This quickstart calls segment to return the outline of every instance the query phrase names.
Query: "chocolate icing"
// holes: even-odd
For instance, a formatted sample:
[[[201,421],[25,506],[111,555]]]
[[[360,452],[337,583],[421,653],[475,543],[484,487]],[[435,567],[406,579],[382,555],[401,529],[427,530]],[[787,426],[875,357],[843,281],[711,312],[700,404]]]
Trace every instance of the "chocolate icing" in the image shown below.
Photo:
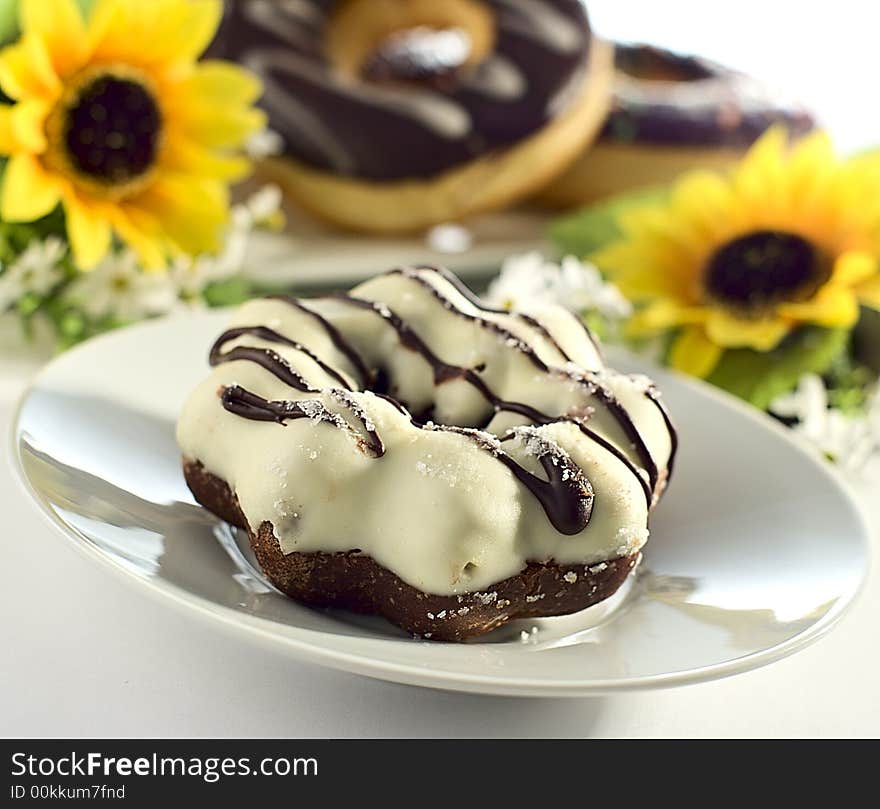
[[[334,345],[349,361],[356,370],[365,386],[372,380],[372,374],[360,354],[340,332],[335,326],[318,313],[309,308],[298,299],[288,295],[279,294],[266,296],[270,298],[280,300],[313,318],[324,330]]]
[[[222,388],[219,393],[222,406],[230,412],[242,417],[259,421],[272,421],[282,425],[287,421],[305,418],[322,422],[347,432],[353,432],[351,427],[343,417],[327,408],[317,400],[293,401],[289,400],[275,401],[265,399],[237,385],[231,385]],[[380,436],[357,403],[340,396],[338,391],[331,391],[331,395],[352,413],[354,417],[360,420],[367,440],[356,434],[358,444],[374,457],[382,457],[385,453],[385,446]],[[253,356],[243,355],[235,359],[253,359]],[[271,366],[263,366],[275,373],[275,368]]]
[[[783,99],[753,78],[712,61],[643,44],[616,43],[615,59],[618,74],[613,105],[600,136],[606,141],[649,143],[673,145],[701,145],[745,147],[751,144],[772,124],[784,124],[794,136],[804,134],[814,127],[814,119],[803,107]]]
[[[539,130],[564,109],[567,92],[586,64],[591,35],[584,5],[578,0],[483,0],[495,15],[496,34],[494,51],[480,63],[445,73],[440,82],[409,75],[403,83],[342,80],[322,51],[322,39],[338,0],[302,0],[296,3],[275,3],[268,0],[226,0],[223,23],[211,53],[239,61],[262,77],[265,92],[261,102],[269,115],[271,127],[283,136],[288,154],[312,166],[346,176],[382,181],[429,177],[508,146]]]
[[[303,353],[311,359],[346,390],[351,390],[348,381],[332,367],[328,365],[309,349],[301,344],[286,337],[265,326],[231,328],[223,333],[215,342],[210,351],[209,360],[212,366],[228,361],[247,359],[258,363],[270,370],[287,384],[301,391],[314,392],[318,390],[312,387],[282,358],[276,353],[268,349],[245,346],[239,346],[225,352],[221,350],[225,344],[243,335],[251,335],[263,340],[282,344],[292,347]]]
[[[613,415],[638,454],[649,476],[651,487],[655,487],[660,476],[656,463],[626,409],[621,406],[612,392],[594,376],[589,375],[573,377],[573,380],[585,385]],[[560,418],[547,416],[517,403],[499,402],[476,374],[468,370],[444,365],[427,348],[412,344],[412,336],[401,336],[401,341],[405,346],[419,351],[434,368],[435,380],[439,383],[446,379],[461,377],[477,387],[497,410],[508,410],[526,415],[537,423],[547,423],[541,419],[556,421]],[[427,289],[449,310],[499,334],[509,346],[521,352],[543,373],[554,373],[553,369],[541,360],[531,346],[497,323],[468,314],[457,308],[445,296],[419,276],[404,268],[390,270],[390,274],[400,274]],[[500,313],[506,311],[487,307],[468,290],[465,297],[478,308],[484,311]],[[448,280],[455,278],[448,271],[432,267],[424,267],[438,273]],[[391,313],[392,318],[386,318],[400,335],[400,330],[395,322],[401,320]],[[459,291],[465,286],[456,278],[452,282]],[[595,345],[595,338],[584,325],[586,332]],[[441,366],[439,378],[436,362]],[[518,315],[528,322],[528,316]]]
[[[650,477],[650,484],[633,464],[619,449],[590,429],[583,420],[573,417],[546,414],[524,403],[504,400],[495,395],[475,370],[448,364],[438,358],[405,321],[383,305],[341,294],[335,297],[342,302],[374,312],[381,317],[397,332],[399,340],[404,347],[419,353],[432,369],[435,385],[458,379],[464,380],[475,388],[493,408],[493,414],[506,411],[523,415],[536,425],[564,422],[573,423],[585,434],[624,463],[636,477],[644,491],[650,506],[653,496],[652,487],[657,483],[657,476]],[[617,406],[612,412],[618,417],[629,434],[629,425],[638,438],[635,446],[641,446],[650,460],[650,455],[628,414],[616,401],[610,391],[603,389],[605,405],[614,402]],[[513,345],[526,353],[539,369],[547,372],[551,371],[527,345],[502,328],[489,321],[479,320],[481,325],[496,328],[502,334],[516,341]],[[403,404],[386,393],[381,393],[383,397],[390,401],[403,412],[408,412]],[[675,431],[667,415],[666,422],[670,430]],[[465,317],[469,316],[453,307],[453,311]],[[656,474],[656,465],[651,458],[650,463]],[[414,419],[413,424],[422,426],[421,422]],[[651,398],[661,406],[656,398]]]
[[[591,430],[585,417],[544,413],[524,403],[504,400],[494,394],[477,370],[449,364],[440,359],[408,324],[384,304],[339,293],[331,297],[343,304],[374,313],[394,330],[402,347],[418,353],[432,369],[435,386],[460,378],[475,388],[492,407],[492,414],[505,411],[520,414],[537,426],[558,422],[571,423],[623,463],[638,480],[650,508],[659,480],[657,465],[627,411],[620,404],[612,392],[588,375],[570,374],[573,382],[587,386],[588,392],[613,415],[632,444],[647,472],[647,478],[617,447]],[[549,478],[545,481],[526,470],[479,430],[432,423],[430,412],[414,419],[403,404],[383,390],[373,391],[409,417],[416,428],[453,431],[470,437],[507,467],[540,502],[555,528],[565,534],[576,534],[588,524],[594,496],[589,481],[568,455],[546,441],[538,457]],[[296,390],[318,394],[321,390],[308,384],[284,359],[271,349],[240,345],[224,351],[224,345],[244,335],[291,346],[312,359],[343,387],[328,393],[359,420],[366,436],[365,448],[375,457],[381,457],[385,450],[383,440],[357,402],[346,394],[351,389],[346,379],[302,345],[262,325],[229,329],[218,338],[210,352],[211,365],[233,361],[253,361]],[[244,418],[282,423],[290,419],[313,418],[340,429],[351,431],[350,423],[317,400],[308,400],[307,407],[296,401],[268,401],[235,385],[223,388],[219,393],[224,408]],[[388,274],[398,274],[430,291],[446,309],[498,333],[508,346],[522,352],[542,373],[568,373],[548,367],[528,344],[495,322],[465,312],[414,271],[399,267]],[[328,320],[293,297],[270,296],[314,317],[329,335],[337,349],[357,367],[365,379],[376,381],[382,379],[382,369],[370,370],[356,349]],[[671,469],[677,445],[676,431],[655,387],[647,386],[645,395],[659,408],[670,435],[672,447],[667,469]],[[439,268],[426,268],[438,273],[455,285],[473,305],[483,312],[504,312],[485,305],[451,274]],[[509,431],[501,440],[510,440],[530,428],[522,427]],[[539,323],[525,316],[530,325]]]
[[[573,535],[583,530],[589,522],[593,504],[593,488],[584,473],[565,452],[546,442],[538,458],[547,475],[546,481],[521,466],[497,445],[489,441],[479,431],[447,425],[422,424],[412,419],[412,424],[420,429],[439,430],[465,435],[507,467],[541,504],[553,526],[562,534]],[[347,421],[315,400],[293,401],[289,400],[277,401],[267,400],[236,385],[221,388],[220,395],[222,406],[230,412],[245,418],[261,421],[272,421],[283,425],[286,421],[306,418],[316,420],[341,430],[352,431]],[[362,442],[373,457],[382,457],[385,453],[384,441],[355,402],[338,399],[360,420],[370,441]],[[288,376],[278,373],[278,366],[263,365],[286,382]],[[244,354],[233,358],[258,361],[258,356]],[[510,440],[516,437],[517,431],[512,431],[501,440]]]

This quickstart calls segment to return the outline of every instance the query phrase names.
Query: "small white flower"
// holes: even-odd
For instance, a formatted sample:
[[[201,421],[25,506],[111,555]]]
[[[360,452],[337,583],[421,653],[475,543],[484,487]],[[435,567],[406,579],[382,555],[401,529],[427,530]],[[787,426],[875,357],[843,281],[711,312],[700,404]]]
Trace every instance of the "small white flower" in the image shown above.
[[[611,319],[622,319],[632,315],[632,305],[614,284],[604,281],[598,269],[593,265],[584,263],[570,255],[564,257],[561,263],[557,285],[557,294],[559,302],[578,312],[594,310]]]
[[[544,304],[560,305],[578,314],[590,311],[595,311],[612,321],[631,315],[632,306],[614,285],[604,280],[596,267],[585,263],[573,256],[565,256],[559,264],[546,260],[538,251],[525,254],[512,256],[504,261],[499,275],[489,286],[487,298],[491,303],[509,309],[531,309]]]
[[[281,189],[277,185],[267,184],[256,191],[248,197],[243,206],[250,218],[251,225],[262,226],[270,223],[277,215],[281,209],[282,195]]]
[[[541,254],[537,252],[510,256],[504,260],[499,275],[490,283],[486,296],[489,303],[508,309],[517,309],[538,303],[548,303],[555,299],[552,265],[547,263]]]
[[[857,471],[865,465],[872,454],[880,448],[880,387],[876,388],[869,396],[864,415],[852,415],[828,406],[828,395],[823,380],[815,374],[805,374],[800,380],[797,389],[793,392],[777,398],[770,406],[770,411],[779,416],[798,420],[792,427],[794,432],[815,447],[826,456],[846,469]]]
[[[258,159],[282,154],[284,144],[283,139],[280,134],[270,129],[266,128],[251,135],[245,144],[245,153],[252,159]]]
[[[0,278],[0,311],[5,310],[22,296],[28,293],[44,296],[63,278],[64,273],[60,263],[66,252],[65,244],[59,237],[51,236],[42,241],[33,241],[9,266]]]
[[[148,272],[139,267],[136,256],[130,249],[110,254],[91,271],[82,273],[70,286],[64,295],[68,302],[77,306],[88,316],[95,319],[110,316],[126,321],[133,321],[170,312],[178,301],[177,288],[171,274],[166,272]]]

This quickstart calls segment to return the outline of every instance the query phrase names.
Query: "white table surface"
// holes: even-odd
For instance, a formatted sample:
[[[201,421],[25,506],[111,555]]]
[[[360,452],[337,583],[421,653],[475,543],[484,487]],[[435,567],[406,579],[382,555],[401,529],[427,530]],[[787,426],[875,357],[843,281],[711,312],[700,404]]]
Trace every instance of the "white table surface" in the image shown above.
[[[880,736],[880,697],[876,686],[880,657],[880,578],[876,558],[860,599],[838,627],[815,645],[769,667],[713,683],[605,698],[536,700],[471,696],[398,686],[314,667],[239,641],[151,598],[86,559],[49,528],[13,479],[9,462],[0,464],[0,511],[4,523],[0,552],[0,736],[210,736],[321,737],[404,736],[699,737]],[[847,0],[834,3],[697,3],[687,0],[633,5],[612,0],[592,0],[594,22],[608,35],[661,40],[682,48],[692,48],[766,76],[815,104],[843,147],[852,151],[880,141],[880,126],[868,80],[875,72],[878,9],[873,4]],[[0,343],[0,431],[7,436],[14,403],[41,359]],[[870,518],[875,545],[880,541],[880,461],[875,461],[869,479],[854,484]]]
[[[840,624],[818,643],[768,667],[724,680],[676,689],[588,699],[522,699],[461,695],[386,683],[308,665],[233,636],[150,597],[80,554],[49,526],[15,481],[6,450],[6,463],[0,464],[0,510],[4,525],[0,561],[0,736],[145,737],[411,737],[701,737],[876,736],[880,731],[880,697],[875,683],[880,660],[877,623],[880,612],[880,574],[876,560],[860,598]],[[0,431],[7,437],[14,404],[43,357],[0,335]],[[854,483],[871,521],[874,543],[880,543],[880,458],[867,479]]]

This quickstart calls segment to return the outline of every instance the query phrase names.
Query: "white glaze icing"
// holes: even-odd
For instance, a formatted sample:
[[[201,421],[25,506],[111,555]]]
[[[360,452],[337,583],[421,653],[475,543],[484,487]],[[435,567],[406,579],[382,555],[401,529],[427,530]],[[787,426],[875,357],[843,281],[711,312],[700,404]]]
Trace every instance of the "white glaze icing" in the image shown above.
[[[453,16],[448,27],[439,26],[413,61],[426,74],[411,78],[395,74],[394,60],[382,62],[396,47],[386,39],[374,55],[389,73],[371,78],[369,72],[352,76],[352,65],[342,71],[326,47],[339,3],[313,0],[230,0],[221,51],[245,64],[261,78],[266,89],[262,102],[274,127],[284,138],[287,153],[320,169],[382,182],[432,176],[511,145],[542,128],[581,97],[591,39],[586,11],[576,0],[485,0],[494,33],[491,49],[458,66],[464,42]],[[418,25],[389,33],[403,42],[426,27]],[[577,74],[580,93],[571,89],[571,75]],[[322,128],[332,136],[327,142],[316,135]],[[402,145],[399,155],[388,149],[389,143]],[[309,111],[302,126],[298,125],[303,110]],[[350,153],[341,157],[341,145]]]
[[[179,418],[178,441],[185,458],[196,460],[231,486],[252,529],[270,521],[284,553],[359,549],[418,589],[440,595],[482,590],[518,572],[530,561],[595,564],[638,551],[647,539],[648,504],[642,459],[596,390],[607,386],[631,415],[662,476],[673,447],[668,427],[646,378],[631,378],[606,369],[587,331],[561,307],[514,314],[487,312],[468,299],[443,273],[430,269],[407,270],[377,276],[352,290],[351,298],[305,300],[299,307],[280,299],[254,300],[233,314],[229,328],[265,326],[300,346],[246,333],[224,342],[220,356],[241,346],[269,349],[315,391],[300,391],[257,362],[241,359],[222,361],[190,396]],[[593,489],[592,512],[585,527],[567,535],[554,528],[542,503],[499,458],[501,454],[542,481],[547,479],[545,461],[565,470],[562,478],[583,474]],[[467,377],[438,380],[431,362],[408,344],[391,322],[394,317],[443,364],[479,370],[479,378],[497,399],[524,404],[560,421],[537,425],[522,414],[496,409]],[[325,323],[331,323],[370,368],[382,368],[394,395],[415,414],[433,407],[432,420],[474,429],[461,433],[414,422],[392,402],[365,390],[357,364],[341,350]],[[217,393],[236,385],[268,401],[289,401],[309,416],[277,422],[253,420],[226,409]],[[375,434],[382,439],[384,455],[371,446]],[[565,416],[583,417],[587,431]]]
[[[549,48],[565,53],[577,50],[580,45],[579,33],[577,28],[570,19],[551,6],[538,0],[499,0],[499,6],[507,6],[509,10],[501,10],[501,24],[523,36],[534,39]]]
[[[496,98],[511,100],[521,97],[525,93],[527,86],[526,78],[520,69],[512,62],[499,54],[493,54],[486,58],[477,69],[462,76],[461,83],[469,90]]]

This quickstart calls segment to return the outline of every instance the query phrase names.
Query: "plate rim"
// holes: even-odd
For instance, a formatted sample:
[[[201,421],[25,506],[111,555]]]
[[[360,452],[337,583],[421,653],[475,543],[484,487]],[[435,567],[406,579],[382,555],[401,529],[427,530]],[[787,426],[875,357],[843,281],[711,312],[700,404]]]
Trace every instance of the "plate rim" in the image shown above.
[[[829,481],[855,517],[863,564],[857,585],[848,593],[841,596],[830,610],[808,628],[774,646],[715,664],[685,670],[618,679],[550,681],[534,678],[500,678],[496,675],[434,670],[426,666],[398,663],[359,653],[321,646],[316,640],[326,634],[318,630],[288,625],[293,632],[307,636],[299,638],[273,629],[279,622],[235,610],[155,578],[141,576],[102,551],[58,515],[34,487],[24,469],[20,424],[23,409],[34,391],[55,366],[72,355],[91,350],[96,343],[113,341],[122,334],[161,328],[172,322],[199,317],[219,317],[232,309],[225,307],[194,312],[175,313],[100,334],[50,359],[29,381],[14,405],[7,434],[9,463],[15,480],[56,535],[64,536],[84,557],[98,560],[99,566],[115,572],[122,581],[134,581],[152,598],[221,628],[230,635],[293,655],[297,660],[384,681],[457,692],[524,697],[574,697],[597,696],[670,688],[716,680],[753,670],[790,656],[817,641],[831,630],[851,608],[865,588],[871,555],[868,520],[848,481],[780,423],[737,398],[705,382],[658,365],[616,346],[602,346],[606,353],[637,362],[651,372],[656,371],[673,376],[680,383],[735,410],[764,429],[770,429],[791,446]]]

